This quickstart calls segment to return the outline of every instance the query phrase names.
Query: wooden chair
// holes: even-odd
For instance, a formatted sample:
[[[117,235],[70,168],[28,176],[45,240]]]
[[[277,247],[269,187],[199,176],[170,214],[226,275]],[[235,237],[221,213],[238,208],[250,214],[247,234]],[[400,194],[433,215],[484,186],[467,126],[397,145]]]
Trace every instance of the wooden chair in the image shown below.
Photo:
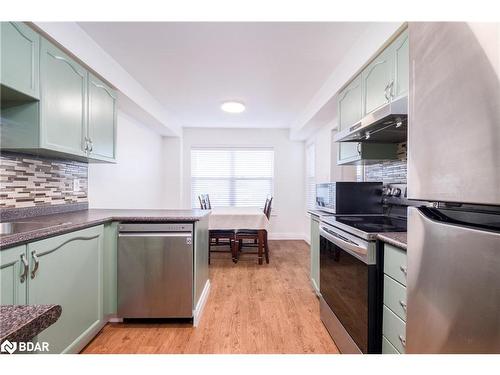
[[[258,254],[258,260],[259,264],[262,264],[262,258],[265,254],[266,263],[269,264],[269,250],[267,234],[267,230],[253,230],[243,229],[241,230],[236,230],[234,238],[234,248],[233,253],[238,257],[239,253],[242,252],[243,247],[256,247],[258,248],[257,252],[244,252],[251,254]],[[268,219],[270,219],[272,203],[273,198],[269,196],[266,200],[264,207],[264,213]],[[250,243],[246,242],[243,240],[254,240]]]
[[[209,230],[209,253],[208,262],[210,265],[211,259],[211,253],[220,252],[231,252],[233,261],[236,262],[236,257],[234,254],[234,248],[233,244],[234,240],[234,230]],[[208,194],[203,194],[198,197],[200,204],[201,209],[212,209],[210,199]],[[221,247],[223,246],[228,246],[230,250],[215,249],[212,247]]]

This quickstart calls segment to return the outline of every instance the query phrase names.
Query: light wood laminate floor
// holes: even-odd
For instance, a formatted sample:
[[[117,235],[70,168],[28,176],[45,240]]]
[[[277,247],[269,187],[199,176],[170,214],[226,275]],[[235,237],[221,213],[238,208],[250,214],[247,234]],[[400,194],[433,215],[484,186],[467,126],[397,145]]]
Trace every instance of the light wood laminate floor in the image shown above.
[[[211,291],[199,326],[195,328],[186,323],[167,323],[155,324],[133,323],[109,323],[82,352],[87,353],[189,353],[197,354],[214,353],[262,354],[273,353],[338,353],[337,349],[321,321],[319,315],[319,302],[310,285],[309,276],[309,247],[304,241],[270,241],[270,264],[257,265],[257,255],[245,254],[236,265],[230,259],[230,254],[220,253],[213,254],[210,269]]]

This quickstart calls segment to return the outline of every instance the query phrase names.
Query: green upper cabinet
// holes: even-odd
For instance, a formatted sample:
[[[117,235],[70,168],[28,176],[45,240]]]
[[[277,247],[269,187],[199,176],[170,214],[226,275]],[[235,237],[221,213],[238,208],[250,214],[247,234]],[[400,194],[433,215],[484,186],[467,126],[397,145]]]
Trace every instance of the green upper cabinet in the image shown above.
[[[58,48],[43,38],[41,44],[41,102],[40,123],[41,132],[40,136],[42,148],[79,156],[85,156],[84,139],[86,131],[87,111],[87,83],[88,75],[86,70]]]
[[[391,47],[393,55],[394,67],[393,74],[394,72],[394,83],[390,91],[392,99],[408,95],[409,83],[409,47],[408,30],[406,30],[392,43]]]
[[[58,304],[62,306],[62,314],[56,323],[49,327],[38,335],[38,341],[44,341],[49,343],[51,353],[78,353],[100,329],[103,321],[103,263],[102,259],[103,243],[103,226],[101,225],[35,242],[28,244],[28,256],[30,260],[30,276],[28,292],[28,304]]]
[[[39,99],[39,58],[40,36],[34,31],[23,23],[17,22],[1,22],[1,39],[0,43],[1,49],[1,70],[0,79],[2,86],[2,96],[7,95],[10,100],[17,101],[15,100],[23,101],[25,95],[35,99]]]
[[[393,66],[392,49],[389,47],[376,57],[362,72],[363,96],[363,115],[371,113],[390,101],[389,88],[393,79]]]
[[[26,246],[24,245],[2,250],[0,252],[0,305],[20,305],[27,304],[28,264],[26,250]]]
[[[91,159],[107,161],[114,161],[116,157],[116,121],[117,113],[116,92],[103,82],[91,74],[89,74],[88,87],[88,101],[89,111],[87,140],[88,144],[87,148]]]
[[[2,72],[1,79],[1,147],[5,150],[49,156],[58,156],[73,160],[114,162],[116,158],[117,104],[116,92],[58,47],[36,33],[23,23],[6,23],[1,23],[1,53]]]
[[[363,114],[362,111],[363,108],[362,103],[362,85],[361,76],[358,76],[338,94],[339,130],[343,130],[355,124],[361,119]]]

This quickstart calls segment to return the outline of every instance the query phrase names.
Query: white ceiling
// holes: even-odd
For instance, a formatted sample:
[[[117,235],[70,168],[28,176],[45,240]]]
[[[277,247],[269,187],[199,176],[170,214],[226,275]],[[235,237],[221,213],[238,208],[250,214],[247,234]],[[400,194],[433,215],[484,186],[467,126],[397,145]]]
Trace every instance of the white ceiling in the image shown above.
[[[182,23],[160,22],[156,23],[134,22],[84,22],[79,24],[85,31],[167,109],[177,117],[183,127],[287,128],[291,126],[335,68],[350,47],[368,27],[370,23]],[[228,114],[220,111],[220,103],[226,100],[244,101],[248,109],[242,114]]]

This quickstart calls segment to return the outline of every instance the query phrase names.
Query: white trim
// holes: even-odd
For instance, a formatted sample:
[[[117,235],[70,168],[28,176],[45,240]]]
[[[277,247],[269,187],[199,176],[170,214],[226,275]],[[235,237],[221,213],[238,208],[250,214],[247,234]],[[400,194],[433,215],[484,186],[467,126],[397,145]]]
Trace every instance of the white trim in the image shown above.
[[[123,318],[113,317],[109,317],[108,320],[109,323],[121,323],[123,322]]]
[[[196,307],[193,311],[193,327],[197,327],[200,321],[202,313],[209,295],[210,289],[211,283],[210,285],[210,280],[207,280]]]
[[[303,240],[307,242],[306,239],[306,235],[302,233],[276,233],[270,232],[268,238],[270,240]]]

